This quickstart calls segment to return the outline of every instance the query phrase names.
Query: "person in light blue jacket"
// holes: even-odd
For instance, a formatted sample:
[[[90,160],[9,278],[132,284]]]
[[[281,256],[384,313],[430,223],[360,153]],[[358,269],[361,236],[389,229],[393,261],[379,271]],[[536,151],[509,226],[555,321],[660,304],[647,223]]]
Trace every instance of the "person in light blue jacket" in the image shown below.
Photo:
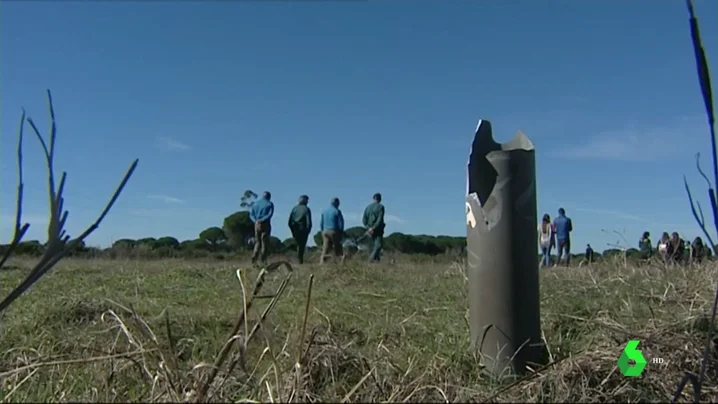
[[[320,229],[322,233],[322,253],[319,264],[323,264],[326,256],[329,255],[329,251],[332,249],[336,258],[344,258],[342,241],[344,230],[344,220],[342,212],[339,209],[340,202],[338,198],[333,198],[329,207],[322,212],[320,225]]]
[[[271,200],[271,192],[265,191],[260,199],[256,200],[252,205],[250,211],[250,220],[254,223],[255,237],[255,241],[252,259],[252,263],[256,264],[258,258],[260,258],[262,263],[266,265],[268,253],[268,244],[271,231],[271,221],[274,211],[274,206]]]

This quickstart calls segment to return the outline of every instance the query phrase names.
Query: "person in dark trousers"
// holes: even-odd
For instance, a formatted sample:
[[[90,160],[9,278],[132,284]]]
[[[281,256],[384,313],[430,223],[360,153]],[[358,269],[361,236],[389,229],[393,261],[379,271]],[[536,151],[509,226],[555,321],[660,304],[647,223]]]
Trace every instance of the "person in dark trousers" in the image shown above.
[[[329,206],[322,214],[320,224],[320,229],[322,233],[322,242],[323,240],[322,253],[320,259],[320,264],[323,264],[326,256],[330,254],[330,250],[334,252],[334,256],[338,259],[343,258],[343,247],[342,242],[344,230],[344,220],[342,212],[339,209],[340,202],[338,198],[333,198]]]
[[[274,211],[274,206],[271,200],[271,192],[265,191],[260,199],[253,203],[250,210],[250,220],[254,223],[255,237],[255,241],[252,259],[252,263],[256,264],[259,257],[262,263],[266,265],[268,253],[268,243],[271,232],[271,221]]]
[[[651,258],[653,254],[653,248],[652,243],[650,237],[650,233],[647,231],[643,233],[643,234],[638,243],[638,245],[642,260],[647,260]]]
[[[304,264],[304,256],[308,239],[312,228],[312,217],[310,208],[308,206],[309,197],[306,195],[302,195],[299,199],[298,203],[292,210],[289,216],[288,222],[288,226],[297,245],[297,257],[299,264]]]
[[[364,212],[362,221],[364,226],[367,228],[367,232],[372,240],[372,247],[369,259],[370,262],[379,262],[381,257],[383,246],[383,239],[385,228],[385,223],[384,219],[385,215],[385,209],[381,202],[382,200],[382,196],[379,192],[373,195],[373,202],[368,205]]]
[[[585,251],[585,256],[588,263],[589,264],[593,263],[594,261],[594,251],[590,245],[588,243]]]
[[[691,244],[690,255],[690,259],[691,263],[700,264],[707,255],[705,246],[701,238],[697,236]]]
[[[557,246],[557,258],[560,264],[560,261],[565,253],[565,261],[567,267],[570,263],[570,234],[573,230],[572,226],[572,222],[570,218],[566,217],[564,208],[559,208],[558,213],[558,217],[554,219],[554,231],[556,236]]]
[[[684,255],[684,248],[685,250],[684,241],[680,237],[677,232],[673,232],[669,241],[667,249],[667,254],[668,262],[676,263],[677,264],[683,261]]]

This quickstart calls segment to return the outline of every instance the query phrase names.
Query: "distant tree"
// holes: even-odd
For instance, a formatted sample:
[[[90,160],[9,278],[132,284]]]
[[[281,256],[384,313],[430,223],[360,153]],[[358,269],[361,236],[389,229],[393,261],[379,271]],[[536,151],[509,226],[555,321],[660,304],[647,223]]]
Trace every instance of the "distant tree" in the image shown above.
[[[69,256],[82,256],[82,255],[87,253],[89,250],[86,246],[85,242],[83,240],[71,249],[69,250],[68,255]]]
[[[297,244],[294,238],[289,238],[285,239],[282,243],[283,244],[283,248],[287,251],[296,251],[297,247]]]
[[[246,211],[240,211],[226,217],[223,222],[223,231],[229,242],[237,248],[248,248],[250,240],[254,238],[254,225],[249,218],[249,213]]]
[[[625,251],[625,253],[627,258],[630,259],[640,259],[642,256],[642,254],[638,249],[634,248],[630,248]]]
[[[275,252],[280,252],[284,251],[284,246],[281,240],[281,239],[278,238],[274,236],[270,236],[269,238],[268,245],[270,247],[270,251]]]
[[[199,234],[199,238],[209,245],[214,249],[223,243],[227,241],[227,237],[222,229],[218,227],[211,227],[204,230]]]
[[[245,210],[249,211],[251,208],[253,204],[257,199],[258,195],[251,190],[245,190],[240,200],[240,207],[244,210]]]
[[[356,226],[346,229],[344,235],[344,239],[355,245],[358,244],[358,240],[365,235],[366,231],[365,227]],[[369,239],[364,239],[367,240]]]
[[[211,247],[204,239],[198,238],[199,239],[185,240],[179,243],[179,249],[183,251],[207,250]]]
[[[156,248],[156,245],[157,239],[153,237],[148,237],[140,239],[139,239],[134,243],[134,247],[143,246],[145,246],[145,248],[152,249]]]
[[[31,240],[27,241],[21,241],[17,246],[14,251],[15,254],[21,255],[34,256],[38,256],[42,255],[45,249],[42,243],[37,240]]]
[[[178,248],[180,244],[178,240],[174,237],[166,236],[167,237],[162,237],[156,240],[154,247],[158,249],[161,248],[165,248],[176,249]]]
[[[126,239],[120,239],[116,241],[112,244],[112,248],[114,249],[121,248],[133,248],[137,243],[137,241],[133,239],[129,239],[125,238]]]

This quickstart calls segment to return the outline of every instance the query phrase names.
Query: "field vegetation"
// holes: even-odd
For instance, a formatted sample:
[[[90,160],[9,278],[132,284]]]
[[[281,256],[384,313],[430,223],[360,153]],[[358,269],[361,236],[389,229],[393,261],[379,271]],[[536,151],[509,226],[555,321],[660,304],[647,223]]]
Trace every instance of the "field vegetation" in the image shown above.
[[[484,373],[469,344],[467,317],[467,283],[463,258],[447,255],[432,257],[390,254],[382,265],[370,266],[356,256],[343,265],[272,267],[259,288],[254,285],[260,270],[246,267],[247,259],[238,256],[222,260],[65,259],[5,312],[0,331],[0,389],[3,401],[146,401],[192,401],[200,398],[213,401],[412,401],[538,401],[542,402],[669,401],[684,372],[698,372],[704,340],[707,336],[713,284],[718,272],[715,261],[691,268],[648,264],[640,266],[617,259],[579,268],[548,268],[541,271],[542,333],[550,354],[550,364],[517,381],[498,380]],[[641,378],[622,377],[615,364],[627,340],[638,339],[649,364]],[[26,276],[33,261],[17,258],[3,272],[2,296]],[[716,360],[712,360],[703,383],[701,401],[716,401],[718,394]],[[663,364],[651,364],[652,357],[663,359]]]

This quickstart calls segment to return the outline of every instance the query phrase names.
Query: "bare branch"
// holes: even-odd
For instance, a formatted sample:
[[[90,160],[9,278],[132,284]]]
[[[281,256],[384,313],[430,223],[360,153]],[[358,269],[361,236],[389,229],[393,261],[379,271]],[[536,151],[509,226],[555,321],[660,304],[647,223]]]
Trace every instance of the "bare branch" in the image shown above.
[[[713,169],[713,182],[718,184],[718,157],[716,147],[715,120],[709,70],[704,50],[702,44],[698,24],[691,0],[686,1],[689,14],[690,29],[699,82],[709,124]],[[718,286],[715,293],[707,336],[699,373],[697,379],[686,374],[680,383],[674,396],[674,402],[676,402],[689,379],[692,383],[694,392],[694,402],[699,402],[708,362],[710,355],[715,326],[716,317],[718,310]],[[708,193],[714,221],[714,227],[718,232],[718,208],[715,191],[707,177],[700,168],[697,157],[696,162],[699,173],[708,183]],[[685,185],[689,198],[693,215],[708,239],[714,252],[718,253],[718,250],[709,236],[701,210],[700,215],[696,212],[688,184],[684,177]]]
[[[121,182],[110,199],[110,200],[94,223],[83,232],[78,238],[72,241],[81,241],[83,240],[99,227],[100,224],[104,219],[116,201],[129,180],[137,167],[140,159],[135,159],[133,163],[131,164]]]
[[[24,124],[26,113],[23,108],[22,112],[19,130],[19,134],[17,151],[18,171],[18,187],[16,205],[15,236],[16,239],[21,227],[22,205],[24,188],[23,173],[23,157],[22,148],[24,132]]]
[[[51,124],[50,133],[50,157],[51,161],[54,161],[54,157],[56,138],[56,132],[57,130],[55,116],[54,107],[50,90],[48,88],[47,92]],[[60,193],[60,191],[57,192]]]
[[[39,131],[32,118],[28,118],[27,120],[41,144],[44,153],[48,175],[49,202],[50,214],[50,219],[48,225],[48,243],[54,243],[59,232],[57,225],[57,220],[56,205],[53,164],[52,160],[50,156],[50,152],[45,141]]]
[[[18,185],[16,203],[16,211],[15,226],[13,238],[5,253],[0,260],[0,269],[2,267],[12,254],[26,233],[30,226],[28,223],[21,225],[22,213],[22,206],[24,189],[23,172],[23,159],[22,148],[24,136],[24,126],[26,115],[25,111],[23,108],[20,123],[19,130],[17,154],[18,164]]]
[[[700,166],[700,153],[696,153],[696,166],[697,170],[699,173],[707,183],[709,189],[713,189],[712,183],[711,182]]]
[[[711,236],[706,227],[705,221],[701,207],[699,202],[694,202],[687,180],[684,175],[684,185],[686,190],[690,205],[692,214],[710,245],[712,250],[718,255],[718,250],[715,245]],[[695,209],[697,205],[698,209]]]

